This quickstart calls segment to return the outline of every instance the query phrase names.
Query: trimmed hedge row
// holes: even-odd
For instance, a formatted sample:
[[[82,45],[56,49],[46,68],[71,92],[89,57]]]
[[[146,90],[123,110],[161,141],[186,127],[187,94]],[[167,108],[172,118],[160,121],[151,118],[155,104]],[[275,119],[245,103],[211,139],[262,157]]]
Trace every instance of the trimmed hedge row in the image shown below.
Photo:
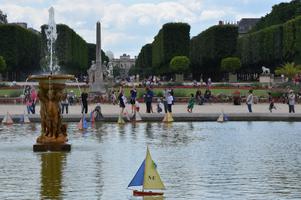
[[[235,55],[236,51],[238,32],[237,26],[229,25],[216,25],[218,26],[213,26],[196,36],[191,39],[190,46],[190,56],[191,66],[193,73],[194,77],[197,78],[202,74],[206,77],[209,76],[212,78],[217,77],[221,74],[220,71],[220,63],[223,58],[228,57]]]
[[[14,72],[18,74],[15,78],[19,80],[24,78],[28,74],[39,70],[40,55],[41,39],[40,35],[33,32],[17,25],[8,25],[0,25],[0,55],[5,59],[7,66],[6,72]]]
[[[189,57],[190,30],[190,25],[186,23],[168,23],[163,25],[163,26],[155,38],[152,44],[152,67],[157,74],[169,74],[171,71],[169,65],[172,58],[176,56],[185,56]]]
[[[301,63],[301,16],[280,25],[275,25],[247,35],[243,36],[238,39],[237,51],[241,59],[244,71],[256,71],[261,72],[261,66],[267,66],[272,68],[272,70],[279,66],[285,62],[292,62]]]
[[[135,63],[135,69],[132,74],[136,74],[138,73],[144,77],[146,77],[152,74],[152,44],[147,44],[143,46],[139,53]]]

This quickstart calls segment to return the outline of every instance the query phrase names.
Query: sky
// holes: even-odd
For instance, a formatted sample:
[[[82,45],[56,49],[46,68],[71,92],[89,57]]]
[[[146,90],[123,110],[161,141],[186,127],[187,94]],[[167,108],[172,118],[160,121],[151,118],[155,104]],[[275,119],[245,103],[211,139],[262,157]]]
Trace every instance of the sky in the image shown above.
[[[95,28],[96,30],[96,22],[100,21],[102,25],[102,50],[113,52],[115,59],[124,53],[131,55],[131,57],[138,55],[142,46],[153,41],[154,36],[158,33],[163,24],[170,22],[184,22],[189,23],[191,27],[190,36],[192,37],[197,35],[211,26],[218,24],[219,20],[230,22],[236,22],[245,17],[251,18],[264,16],[271,11],[273,5],[282,2],[288,2],[288,0],[186,0],[87,0],[0,0],[0,10],[7,14],[9,22],[27,22],[29,27],[32,27],[40,31],[41,25],[48,23],[48,10],[52,5],[55,10],[55,20],[57,24],[66,24],[73,29],[88,42],[95,43],[96,39]]]

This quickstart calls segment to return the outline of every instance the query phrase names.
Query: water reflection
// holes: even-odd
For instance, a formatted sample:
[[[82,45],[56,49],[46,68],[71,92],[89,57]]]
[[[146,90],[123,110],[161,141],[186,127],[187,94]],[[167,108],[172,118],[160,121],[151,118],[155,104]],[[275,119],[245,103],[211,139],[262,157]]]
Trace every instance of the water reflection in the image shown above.
[[[40,191],[41,199],[61,199],[62,194],[62,189],[63,169],[65,168],[66,160],[66,153],[56,152],[52,153],[44,153],[40,154],[41,156],[41,187]]]

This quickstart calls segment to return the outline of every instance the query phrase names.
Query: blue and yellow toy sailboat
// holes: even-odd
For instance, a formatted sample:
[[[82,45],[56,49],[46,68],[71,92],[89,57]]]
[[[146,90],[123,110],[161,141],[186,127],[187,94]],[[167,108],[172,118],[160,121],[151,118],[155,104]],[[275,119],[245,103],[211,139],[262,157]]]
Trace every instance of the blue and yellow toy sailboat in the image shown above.
[[[147,148],[146,158],[145,159],[142,163],[135,175],[131,181],[128,186],[128,188],[138,186],[142,186],[142,191],[137,190],[133,190],[133,195],[136,196],[157,196],[165,194],[162,192],[154,192],[149,190],[164,190],[165,188],[164,184],[163,183],[157,170],[157,167],[154,161],[152,160],[149,149]]]

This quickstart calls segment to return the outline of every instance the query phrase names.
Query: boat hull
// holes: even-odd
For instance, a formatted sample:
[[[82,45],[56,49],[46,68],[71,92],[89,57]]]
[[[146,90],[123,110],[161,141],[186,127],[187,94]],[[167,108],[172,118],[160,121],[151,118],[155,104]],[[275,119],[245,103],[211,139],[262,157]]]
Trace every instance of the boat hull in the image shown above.
[[[158,192],[146,191],[142,191],[134,190],[133,193],[134,196],[160,196],[164,194],[163,192]]]

